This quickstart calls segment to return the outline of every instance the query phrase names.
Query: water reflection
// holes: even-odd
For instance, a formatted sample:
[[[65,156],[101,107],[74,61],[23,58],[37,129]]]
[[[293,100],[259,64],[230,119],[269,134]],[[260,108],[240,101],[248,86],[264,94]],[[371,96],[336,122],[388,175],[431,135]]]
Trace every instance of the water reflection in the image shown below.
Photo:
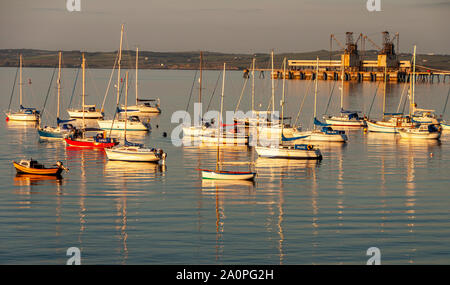
[[[120,187],[118,189],[122,190],[121,186],[127,183],[139,183],[153,181],[159,178],[165,177],[166,173],[167,167],[166,165],[161,165],[156,163],[136,162],[114,161],[109,160],[105,163],[103,172],[106,181],[112,185],[116,184]]]
[[[5,125],[6,128],[12,130],[20,130],[33,131],[35,132],[38,125],[38,123],[36,122],[18,121],[7,121]]]

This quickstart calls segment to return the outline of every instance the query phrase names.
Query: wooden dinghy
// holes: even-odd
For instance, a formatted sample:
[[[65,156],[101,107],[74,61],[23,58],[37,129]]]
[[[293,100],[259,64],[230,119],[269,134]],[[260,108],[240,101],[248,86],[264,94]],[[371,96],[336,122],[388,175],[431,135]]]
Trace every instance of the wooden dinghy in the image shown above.
[[[43,165],[37,162],[36,160],[31,159],[29,160],[22,160],[18,163],[14,161],[13,162],[14,167],[16,168],[18,174],[22,174],[23,173],[27,174],[42,175],[56,176],[60,176],[63,170],[69,171],[68,170],[65,166],[64,168],[62,161],[57,161],[55,167],[47,168]]]

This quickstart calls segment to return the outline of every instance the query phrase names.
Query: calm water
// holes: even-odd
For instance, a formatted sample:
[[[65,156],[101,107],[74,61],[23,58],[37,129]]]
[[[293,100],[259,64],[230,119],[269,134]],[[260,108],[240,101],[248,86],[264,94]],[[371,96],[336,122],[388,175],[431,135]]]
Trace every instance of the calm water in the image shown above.
[[[202,181],[196,167],[212,167],[215,163],[215,148],[174,147],[162,132],[170,133],[177,124],[170,124],[172,112],[186,109],[195,71],[140,71],[140,97],[161,97],[162,115],[152,118],[152,134],[132,134],[133,141],[163,148],[169,154],[166,167],[149,164],[139,164],[108,161],[103,151],[70,149],[61,142],[40,142],[34,126],[0,120],[0,264],[65,264],[67,247],[81,248],[82,264],[363,264],[367,261],[366,250],[374,246],[381,249],[381,264],[433,264],[450,263],[450,179],[448,173],[450,150],[450,134],[444,134],[440,142],[408,142],[391,135],[365,134],[360,129],[349,131],[349,142],[345,145],[320,145],[324,157],[323,162],[256,159],[255,166],[258,175],[255,184]],[[59,158],[70,170],[62,179],[17,177],[10,161],[30,157],[51,165]],[[24,105],[42,108],[53,69],[30,69],[24,68]],[[313,102],[311,81],[289,81],[287,85],[287,114],[295,119],[306,90],[310,91],[298,120],[306,127],[310,126]],[[345,83],[345,107],[369,112],[369,108],[378,83]],[[416,95],[419,106],[436,109],[440,114],[449,88],[449,83],[422,84],[416,85]],[[87,103],[101,105],[110,74],[110,70],[89,70],[87,77]],[[228,72],[225,93],[226,110],[234,110],[244,82],[241,72]],[[0,72],[1,110],[7,110],[15,73],[15,68],[2,68]],[[228,148],[221,151],[225,160],[250,160],[255,156],[250,148]],[[256,81],[257,105],[267,108],[270,95],[270,82],[267,78]],[[392,83],[387,89],[387,112],[395,112],[404,86]],[[71,95],[76,69],[63,69],[63,104],[65,110]],[[319,114],[324,112],[334,81],[319,82]],[[220,72],[206,71],[205,76],[204,102],[208,103]],[[53,85],[44,115],[44,123],[53,124],[56,108],[55,89]],[[371,109],[371,117],[379,116],[382,106],[382,85]],[[328,113],[339,110],[339,89],[336,85]],[[108,117],[114,108],[116,94],[109,92],[105,109]],[[240,105],[241,111],[249,108],[250,82]],[[220,83],[209,109],[218,109]],[[72,105],[79,105],[81,88],[77,86]],[[277,81],[276,102],[280,101],[281,81]],[[12,103],[13,108],[17,108],[18,96],[17,92]],[[193,88],[192,100],[197,98],[198,89]],[[135,93],[131,87],[130,104]]]

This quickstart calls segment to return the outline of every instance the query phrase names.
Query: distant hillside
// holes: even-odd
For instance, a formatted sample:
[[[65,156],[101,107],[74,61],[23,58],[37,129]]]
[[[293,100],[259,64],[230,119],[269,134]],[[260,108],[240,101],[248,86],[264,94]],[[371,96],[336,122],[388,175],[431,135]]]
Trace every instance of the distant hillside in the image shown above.
[[[197,69],[199,64],[199,52],[163,52],[139,51],[139,68],[144,69]],[[4,49],[0,51],[0,66],[5,67],[18,65],[18,54],[22,52],[24,60],[24,66],[29,67],[54,67],[57,63],[57,51],[40,50],[30,49]],[[221,69],[225,61],[229,69],[241,70],[250,67],[253,55],[249,54],[231,54],[203,51],[204,65],[204,69]],[[87,64],[89,68],[112,68],[114,64],[117,53],[117,51],[109,52],[85,52]],[[450,70],[450,55],[419,54],[417,57],[417,64],[437,69]],[[280,68],[283,58],[294,59],[314,59],[318,57],[321,59],[329,59],[330,55],[329,51],[323,50],[310,52],[276,54],[274,59],[276,68]],[[81,58],[81,51],[63,51],[63,67],[76,67],[80,66]],[[123,51],[122,67],[134,68],[135,64],[135,51]],[[257,68],[270,68],[270,54],[255,53]],[[377,51],[366,51],[364,59],[376,59]],[[411,60],[411,54],[401,53],[399,56],[400,60]],[[339,52],[335,51],[332,58],[339,59]]]

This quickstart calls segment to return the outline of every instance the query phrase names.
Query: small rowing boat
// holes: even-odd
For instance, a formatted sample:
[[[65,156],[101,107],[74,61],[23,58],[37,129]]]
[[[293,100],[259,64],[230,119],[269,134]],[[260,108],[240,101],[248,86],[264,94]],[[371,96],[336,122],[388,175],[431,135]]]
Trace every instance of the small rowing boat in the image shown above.
[[[18,163],[14,161],[13,162],[14,167],[15,167],[18,174],[24,173],[27,174],[42,175],[59,176],[64,170],[68,171],[69,170],[65,167],[64,167],[62,162],[61,161],[57,161],[55,167],[47,168],[43,165],[37,162],[36,160],[31,159],[29,160],[22,160]]]

